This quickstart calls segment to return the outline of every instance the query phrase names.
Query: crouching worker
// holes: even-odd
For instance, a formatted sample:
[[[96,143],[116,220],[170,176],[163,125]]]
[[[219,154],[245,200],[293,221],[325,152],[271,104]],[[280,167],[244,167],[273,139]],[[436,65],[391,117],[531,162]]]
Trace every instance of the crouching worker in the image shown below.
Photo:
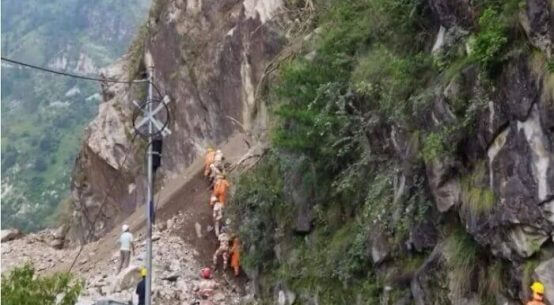
[[[219,247],[214,254],[213,259],[213,270],[217,270],[217,264],[219,256],[222,256],[223,262],[223,270],[226,270],[228,265],[229,253],[229,245],[230,237],[226,231],[225,227],[221,229],[221,232],[218,236],[219,243]]]
[[[235,277],[238,277],[240,272],[240,241],[236,235],[233,239],[231,248],[230,252],[231,260],[231,266],[234,272]]]
[[[545,288],[544,290],[544,285],[540,282],[534,282],[531,287],[530,287],[533,293],[532,300],[531,300],[526,304],[529,305],[545,305],[543,298]]]
[[[200,273],[201,279],[194,287],[194,292],[196,296],[201,299],[207,299],[214,295],[217,288],[217,284],[212,278],[213,274],[211,269],[206,267],[206,268],[201,269]]]

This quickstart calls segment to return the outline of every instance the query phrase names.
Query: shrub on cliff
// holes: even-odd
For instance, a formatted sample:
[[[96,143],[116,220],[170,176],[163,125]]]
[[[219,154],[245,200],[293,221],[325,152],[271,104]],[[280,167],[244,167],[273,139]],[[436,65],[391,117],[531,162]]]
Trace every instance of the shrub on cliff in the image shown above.
[[[70,273],[59,273],[49,276],[41,276],[37,275],[32,265],[28,264],[24,266],[16,268],[7,275],[2,275],[1,284],[1,299],[3,304],[8,305],[72,305],[76,304],[77,300],[82,288],[82,283],[74,279]]]

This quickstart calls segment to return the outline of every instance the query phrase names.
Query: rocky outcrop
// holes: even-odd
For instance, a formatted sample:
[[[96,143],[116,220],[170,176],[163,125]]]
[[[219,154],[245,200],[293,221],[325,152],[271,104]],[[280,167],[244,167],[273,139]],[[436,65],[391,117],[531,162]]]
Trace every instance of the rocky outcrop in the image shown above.
[[[545,286],[545,297],[550,304],[554,304],[554,258],[545,261],[538,265],[535,271],[535,275],[537,279],[542,282]]]
[[[265,107],[254,98],[266,66],[280,51],[285,41],[273,20],[282,5],[282,1],[255,0],[233,1],[187,1],[173,0],[156,3],[157,10],[152,11],[148,24],[150,30],[144,41],[147,50],[152,54],[156,86],[173,100],[170,104],[171,120],[169,127],[173,133],[164,139],[162,166],[157,179],[175,178],[196,158],[201,155],[207,146],[220,143],[237,130],[248,134],[259,133],[265,127]],[[135,90],[123,84],[111,84],[104,88],[104,100],[100,105],[99,114],[87,129],[85,139],[73,172],[72,195],[75,205],[73,232],[72,237],[84,241],[96,239],[104,234],[119,220],[128,215],[144,200],[144,182],[142,176],[143,146],[139,145],[140,140],[132,141],[131,115],[133,111],[132,99],[140,99]],[[107,76],[121,79],[127,76],[129,63],[141,62],[140,58],[126,58],[103,73]]]
[[[1,241],[1,242],[5,242],[13,240],[19,238],[23,236],[22,232],[17,229],[6,229],[0,231]]]

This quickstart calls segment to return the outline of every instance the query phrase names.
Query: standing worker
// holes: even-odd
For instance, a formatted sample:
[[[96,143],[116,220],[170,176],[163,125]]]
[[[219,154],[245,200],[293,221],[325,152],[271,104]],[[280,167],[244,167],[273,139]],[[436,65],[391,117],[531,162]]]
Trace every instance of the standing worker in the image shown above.
[[[540,281],[539,283],[538,281],[533,283],[530,287],[533,293],[532,300],[531,300],[525,305],[545,305],[544,301],[543,300],[544,290],[544,286]]]
[[[142,278],[140,282],[137,285],[135,293],[138,295],[138,305],[145,305],[145,281],[147,273],[147,269],[143,267],[140,271],[140,274]]]
[[[227,202],[225,202],[227,191],[230,185],[228,181],[226,180],[224,175],[218,175],[217,178],[216,182],[214,186],[213,195],[217,197],[217,200],[223,204],[223,205]]]
[[[119,240],[120,246],[120,262],[117,273],[119,274],[122,268],[126,268],[129,266],[131,255],[135,256],[134,255],[134,251],[133,236],[129,231],[129,226],[125,223],[122,227],[122,233]]]
[[[233,239],[231,248],[230,252],[231,260],[231,264],[230,264],[234,272],[235,277],[239,277],[240,267],[240,241],[237,235]]]
[[[220,222],[223,218],[223,205],[221,202],[217,201],[216,201],[213,207],[213,212],[214,228],[215,234],[217,238],[219,236],[220,226],[221,225]]]
[[[229,256],[229,245],[230,237],[226,231],[225,227],[221,229],[221,234],[219,234],[218,239],[220,244],[218,249],[216,251],[213,256],[213,270],[217,270],[217,264],[219,256],[221,255],[223,260],[223,270],[225,271],[227,268]]]
[[[207,177],[210,173],[210,165],[213,164],[215,157],[215,153],[213,149],[209,147],[205,156],[204,165],[204,176]]]

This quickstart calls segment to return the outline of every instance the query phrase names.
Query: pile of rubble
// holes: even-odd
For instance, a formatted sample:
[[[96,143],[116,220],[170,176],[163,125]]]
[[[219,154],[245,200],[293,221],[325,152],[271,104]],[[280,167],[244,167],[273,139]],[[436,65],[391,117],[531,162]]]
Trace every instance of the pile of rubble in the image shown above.
[[[195,298],[193,288],[199,279],[199,271],[202,267],[196,259],[197,252],[174,233],[181,226],[179,219],[183,218],[177,215],[157,227],[153,235],[153,277],[152,281],[153,297],[153,305],[188,305],[195,302]],[[102,304],[97,301],[113,300],[125,304],[132,300],[133,304],[137,304],[137,297],[135,293],[135,288],[140,279],[139,271],[141,267],[145,265],[145,240],[143,235],[135,236],[135,255],[132,259],[129,267],[116,275],[119,259],[119,251],[115,244],[111,256],[103,258],[97,263],[90,265],[91,258],[95,256],[94,245],[88,245],[79,257],[74,269],[79,277],[84,280],[84,288],[77,305],[85,305]],[[38,233],[28,235],[2,244],[2,265],[11,267],[21,265],[28,260],[33,262],[37,270],[53,269],[57,264],[66,263],[74,258],[79,249],[54,249],[51,245],[54,231],[43,231]],[[218,291],[212,298],[213,304],[239,304],[241,300],[238,288],[225,279],[217,279],[219,287]]]
[[[32,263],[37,271],[41,272],[52,269],[58,264],[66,262],[69,257],[73,257],[78,249],[69,249],[57,250],[63,248],[65,236],[61,236],[66,230],[62,228],[57,230],[45,230],[35,233],[24,235],[20,232],[14,229],[2,230],[2,272],[8,271],[17,266],[21,266],[28,262]]]

